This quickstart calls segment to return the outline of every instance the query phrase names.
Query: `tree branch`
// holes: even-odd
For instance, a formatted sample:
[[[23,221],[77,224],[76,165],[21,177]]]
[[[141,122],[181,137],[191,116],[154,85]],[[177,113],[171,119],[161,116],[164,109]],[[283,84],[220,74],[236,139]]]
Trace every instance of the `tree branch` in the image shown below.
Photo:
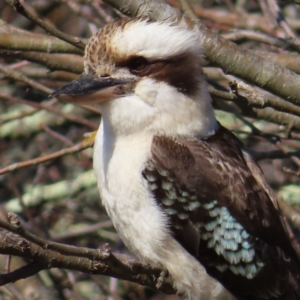
[[[19,0],[4,0],[7,4],[13,7],[19,13],[36,24],[40,27],[44,29],[47,33],[57,37],[65,41],[82,50],[86,49],[85,48],[85,43],[82,42],[79,38],[75,38],[58,30],[53,26],[47,23],[39,18],[35,15],[27,8],[26,7],[26,3],[21,4]]]
[[[10,214],[10,219],[14,225],[4,222],[0,220],[0,227],[4,228],[10,232],[2,231],[0,235],[0,254],[9,254],[34,260],[35,261],[12,272],[0,275],[0,286],[24,278],[31,276],[44,269],[57,268],[71,269],[91,274],[99,274],[116,277],[120,279],[127,280],[156,289],[158,280],[163,270],[159,267],[151,266],[135,260],[125,255],[113,254],[108,244],[104,244],[101,248],[97,250],[56,243],[42,239],[30,233],[22,228],[17,221],[18,217],[14,214]],[[163,292],[169,294],[175,292],[169,282],[165,281],[160,287]]]

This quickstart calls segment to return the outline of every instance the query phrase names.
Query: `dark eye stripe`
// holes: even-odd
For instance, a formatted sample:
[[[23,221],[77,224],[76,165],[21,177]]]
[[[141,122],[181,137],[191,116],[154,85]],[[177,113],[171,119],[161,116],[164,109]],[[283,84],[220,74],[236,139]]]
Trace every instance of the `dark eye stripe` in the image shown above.
[[[132,73],[136,73],[140,72],[145,71],[145,69],[149,66],[149,62],[143,57],[135,57],[130,60],[128,65],[130,70]]]

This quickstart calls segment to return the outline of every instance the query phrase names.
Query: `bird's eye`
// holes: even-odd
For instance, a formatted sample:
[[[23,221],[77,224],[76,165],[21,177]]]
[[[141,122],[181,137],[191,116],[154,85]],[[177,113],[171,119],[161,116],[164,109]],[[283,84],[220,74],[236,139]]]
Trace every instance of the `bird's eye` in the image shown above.
[[[148,61],[143,57],[136,57],[132,59],[129,64],[129,68],[131,72],[136,72],[136,73],[144,71],[149,65]]]

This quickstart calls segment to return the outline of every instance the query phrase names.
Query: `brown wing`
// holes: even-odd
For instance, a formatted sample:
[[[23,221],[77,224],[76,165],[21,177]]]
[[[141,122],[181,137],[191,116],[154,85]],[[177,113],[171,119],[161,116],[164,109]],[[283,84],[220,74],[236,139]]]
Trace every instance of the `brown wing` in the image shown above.
[[[205,267],[208,273],[217,279],[239,299],[253,300],[264,299],[278,299],[293,300],[300,299],[299,259],[292,246],[286,233],[276,201],[264,180],[259,167],[254,162],[247,153],[242,151],[242,146],[233,134],[221,127],[214,135],[204,140],[180,138],[175,139],[164,136],[155,136],[152,145],[152,158],[148,163],[143,173],[155,197],[170,219],[171,228],[175,237],[184,248],[197,258]]]

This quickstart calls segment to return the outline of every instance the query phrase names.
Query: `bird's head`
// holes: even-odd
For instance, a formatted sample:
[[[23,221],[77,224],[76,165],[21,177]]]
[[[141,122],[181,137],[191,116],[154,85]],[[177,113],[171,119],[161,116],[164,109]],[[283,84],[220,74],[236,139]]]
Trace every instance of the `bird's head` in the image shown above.
[[[53,95],[58,96],[65,101],[81,104],[96,104],[100,108],[104,121],[111,125],[114,131],[129,133],[139,130],[147,129],[157,132],[161,131],[160,126],[166,132],[173,127],[176,134],[187,134],[178,128],[181,123],[194,122],[201,117],[203,126],[195,125],[198,131],[210,132],[215,128],[215,121],[201,66],[201,40],[199,32],[195,25],[182,20],[177,22],[153,22],[145,18],[133,19],[124,18],[104,27],[91,37],[86,47],[84,61],[84,74],[78,79],[57,90]]]

